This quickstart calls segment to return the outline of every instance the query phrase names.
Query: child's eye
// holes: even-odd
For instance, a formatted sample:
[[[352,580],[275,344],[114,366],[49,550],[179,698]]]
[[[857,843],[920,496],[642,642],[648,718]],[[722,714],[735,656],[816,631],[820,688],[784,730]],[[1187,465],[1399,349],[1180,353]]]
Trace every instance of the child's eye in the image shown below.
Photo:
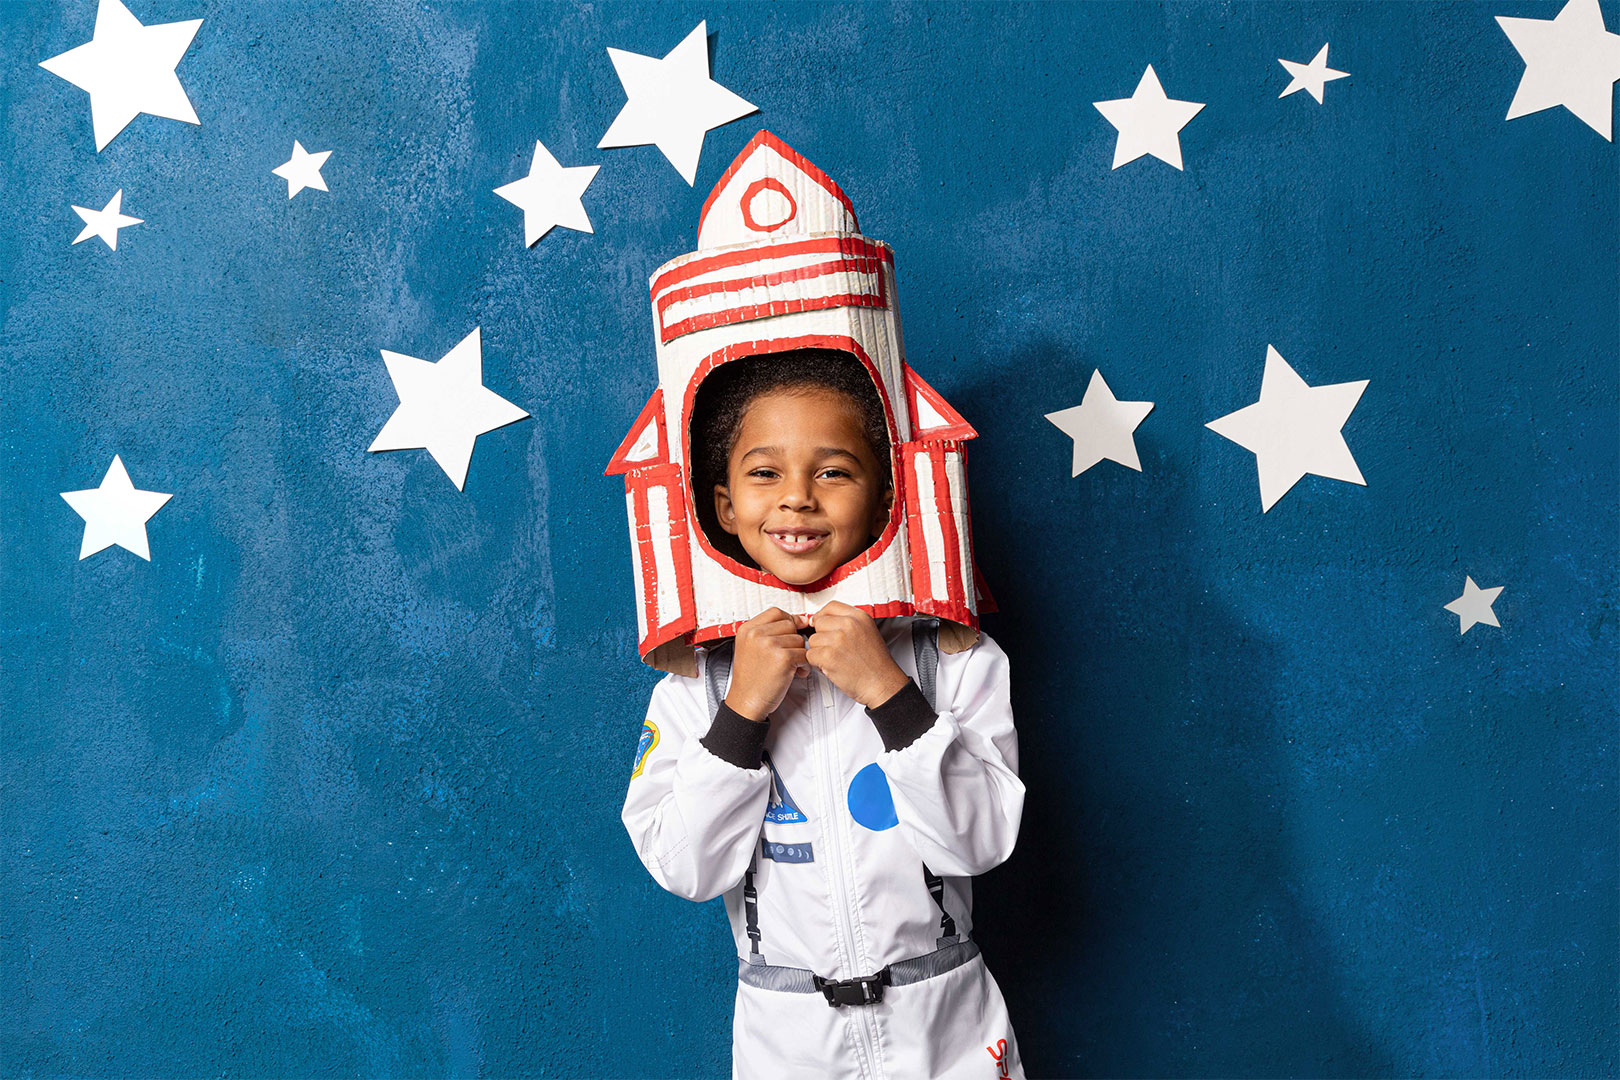
[[[842,469],[829,467],[823,470],[820,475],[824,477],[846,477],[850,475],[847,471]]]
[[[765,479],[770,479],[775,478],[776,474],[775,470],[763,467],[752,469],[748,474],[750,476]]]

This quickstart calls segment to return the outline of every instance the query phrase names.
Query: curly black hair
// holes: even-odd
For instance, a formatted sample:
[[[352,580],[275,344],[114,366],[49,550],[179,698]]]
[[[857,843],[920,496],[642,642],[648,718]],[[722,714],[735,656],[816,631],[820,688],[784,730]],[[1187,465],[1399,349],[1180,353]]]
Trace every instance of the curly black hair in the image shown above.
[[[730,360],[718,366],[705,378],[695,394],[690,427],[692,458],[689,471],[699,526],[715,548],[750,567],[755,563],[744,551],[737,537],[721,528],[714,512],[714,486],[728,483],[729,462],[745,413],[754,400],[770,393],[823,389],[843,394],[856,406],[868,446],[877,460],[884,491],[893,486],[887,420],[871,371],[849,352],[823,348],[807,348]]]

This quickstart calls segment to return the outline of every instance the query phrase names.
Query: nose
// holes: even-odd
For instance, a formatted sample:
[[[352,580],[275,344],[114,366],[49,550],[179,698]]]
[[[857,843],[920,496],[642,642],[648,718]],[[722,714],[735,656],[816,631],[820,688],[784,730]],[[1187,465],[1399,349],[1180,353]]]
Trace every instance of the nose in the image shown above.
[[[784,480],[780,490],[779,507],[784,510],[797,511],[811,510],[815,508],[814,486],[810,476],[791,472]]]

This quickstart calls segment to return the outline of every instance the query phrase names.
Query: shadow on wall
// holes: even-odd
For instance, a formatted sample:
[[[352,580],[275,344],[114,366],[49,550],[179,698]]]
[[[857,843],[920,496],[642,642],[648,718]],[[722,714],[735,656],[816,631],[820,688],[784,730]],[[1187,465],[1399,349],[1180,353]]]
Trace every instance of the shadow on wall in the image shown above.
[[[978,561],[1001,608],[984,625],[1010,655],[1026,800],[1019,846],[1010,861],[975,882],[975,936],[1003,989],[1030,1077],[1248,1075],[1259,1060],[1276,1076],[1390,1076],[1395,1070],[1340,989],[1327,933],[1300,900],[1278,796],[1287,787],[1271,704],[1288,689],[1271,683],[1274,646],[1222,606],[1199,565],[1191,489],[1194,453],[1157,445],[1151,429],[1136,433],[1144,474],[1107,461],[1070,480],[1067,440],[1043,414],[1079,402],[1094,365],[1048,343],[1006,360],[1006,377],[952,384],[947,393],[982,434],[968,449]]]

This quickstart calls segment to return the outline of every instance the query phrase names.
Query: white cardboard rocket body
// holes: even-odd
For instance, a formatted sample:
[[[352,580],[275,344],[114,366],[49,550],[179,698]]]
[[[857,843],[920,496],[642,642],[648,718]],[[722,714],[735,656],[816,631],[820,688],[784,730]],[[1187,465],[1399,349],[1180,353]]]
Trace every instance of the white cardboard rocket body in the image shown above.
[[[624,474],[634,567],[640,654],[652,667],[695,673],[693,647],[731,636],[738,625],[773,605],[793,614],[810,614],[834,599],[861,608],[877,618],[921,613],[942,619],[942,646],[952,651],[972,643],[984,597],[973,561],[962,442],[977,433],[905,363],[890,247],[861,235],[851,202],[830,178],[772,134],[761,130],[726,170],[703,207],[696,250],[662,265],[650,280],[659,385],[607,467],[607,475]],[[821,581],[795,587],[714,550],[698,525],[688,476],[690,410],[697,387],[714,368],[733,359],[809,347],[840,349],[860,359],[871,373],[888,417],[896,497],[888,527],[868,549]]]

